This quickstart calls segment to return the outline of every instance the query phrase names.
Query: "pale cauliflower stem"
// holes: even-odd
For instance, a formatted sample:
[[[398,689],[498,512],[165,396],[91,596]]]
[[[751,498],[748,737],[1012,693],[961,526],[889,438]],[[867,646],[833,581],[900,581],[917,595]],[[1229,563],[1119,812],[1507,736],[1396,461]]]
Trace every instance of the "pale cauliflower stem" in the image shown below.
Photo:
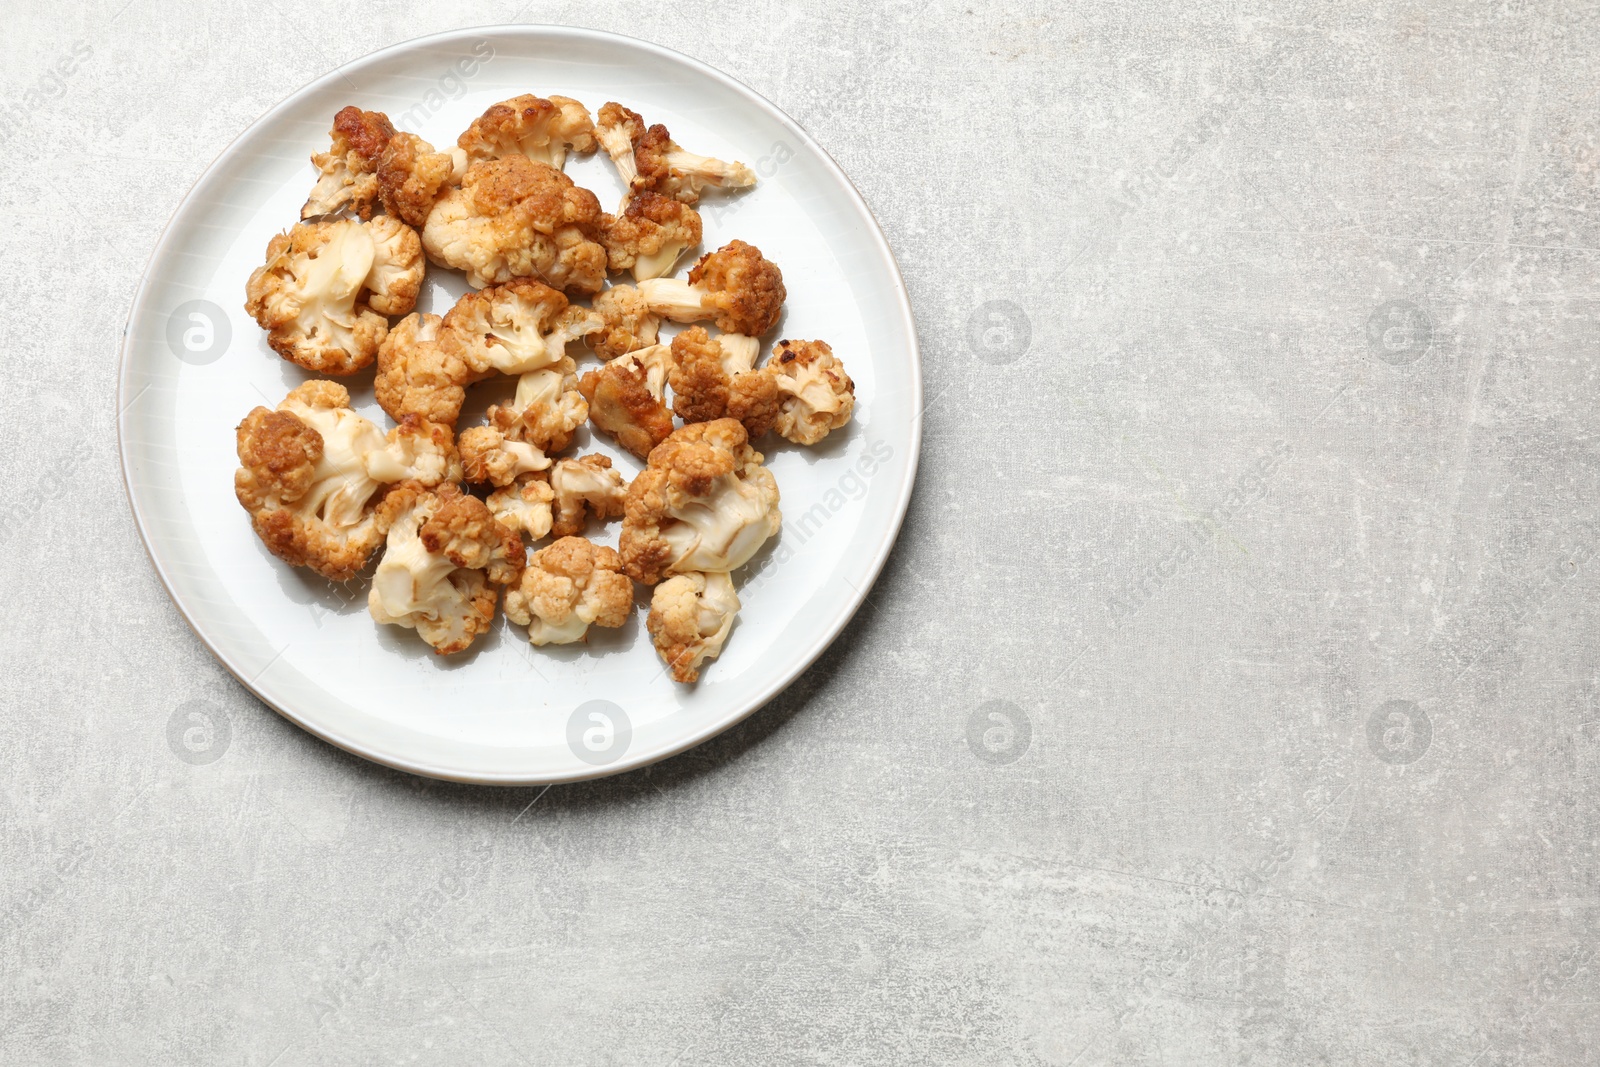
[[[480,376],[496,372],[517,375],[558,364],[564,357],[567,343],[603,329],[604,321],[598,313],[570,303],[561,292],[530,278],[519,278],[463,295],[443,318],[444,344]]]
[[[759,337],[775,326],[787,295],[780,270],[751,245],[737,239],[717,251],[703,256],[689,273],[688,280],[661,278],[640,281],[636,288],[651,312],[681,323],[712,320],[721,332]]]
[[[473,483],[486,483],[499,487],[509,485],[525,474],[549,469],[551,462],[540,449],[529,443],[510,439],[496,426],[477,426],[462,432],[457,443],[466,480]]]
[[[389,329],[385,315],[404,315],[414,307],[425,269],[417,233],[392,216],[380,216],[366,223],[345,219],[302,222],[270,241],[266,261],[248,279],[246,310],[267,332],[270,346],[283,357],[310,371],[339,375],[352,373],[372,363]]]
[[[595,453],[575,459],[563,459],[556,462],[549,472],[549,483],[554,502],[553,522],[549,531],[559,538],[583,533],[587,514],[601,520],[622,517],[627,486],[620,472],[614,469],[608,456]]]
[[[330,133],[331,145],[330,150],[312,155],[311,161],[318,168],[319,177],[301,212],[303,219],[348,208],[364,219],[370,218],[379,193],[377,170],[379,159],[396,131],[385,114],[347,106],[336,113]]]
[[[603,286],[607,259],[605,249],[594,238],[602,216],[595,194],[576,186],[563,172],[519,154],[470,164],[458,188],[449,189],[433,206],[422,232],[422,243],[429,256],[440,265],[465,270],[469,284],[476,288],[533,276],[557,289],[593,295]]]
[[[687,424],[729,417],[739,420],[753,441],[770,430],[778,414],[780,396],[775,378],[764,370],[753,369],[760,347],[757,339],[737,334],[723,334],[713,339],[703,327],[693,326],[679,333],[672,341],[674,368],[669,376],[675,413]]]
[[[604,291],[592,301],[593,310],[602,318],[603,328],[585,338],[587,345],[603,359],[609,360],[636,350],[656,345],[659,334],[660,316],[651,311],[642,294],[632,286],[616,285]]]
[[[763,456],[748,445],[746,431],[735,419],[723,419],[681,427],[650,453],[648,467],[635,478],[628,491],[619,547],[626,573],[637,582],[653,585],[670,573],[734,571],[747,562],[781,524],[778,487],[770,472],[761,465]]]
[[[375,397],[382,409],[397,421],[409,415],[452,428],[458,420],[465,397],[465,387],[480,377],[459,355],[442,343],[442,319],[437,315],[412,313],[391,329],[378,351],[375,381]]]
[[[589,419],[597,429],[613,438],[620,446],[643,460],[673,432],[672,414],[665,402],[665,389],[672,364],[671,347],[660,344],[617,357],[596,371],[590,371],[579,380],[578,388],[589,405]]]
[[[649,190],[687,204],[695,204],[705,187],[743,188],[755,185],[756,175],[742,163],[724,161],[687,152],[674,142],[665,126],[658,124],[647,128],[638,114],[614,102],[609,102],[600,109],[596,135],[615,164],[624,183],[634,192]]]
[[[377,623],[413,628],[440,655],[464,651],[492,622],[496,598],[494,586],[515,582],[526,555],[520,538],[497,522],[485,504],[448,483],[431,492],[416,482],[396,487],[385,501],[389,522],[385,553],[376,570],[368,600],[369,613]]]
[[[519,377],[515,396],[508,405],[490,405],[487,414],[488,424],[497,427],[509,439],[530,443],[545,453],[560,452],[568,446],[576,430],[588,417],[589,407],[578,387],[575,362],[569,357],[563,357],[559,363],[543,369],[527,372]]]
[[[609,272],[631,271],[636,280],[646,280],[669,275],[685,251],[700,243],[703,224],[698,213],[690,206],[652,192],[646,191],[630,198],[619,215],[603,215],[600,229],[601,239],[607,250]]]
[[[633,584],[621,571],[621,560],[615,549],[595,545],[582,537],[566,536],[530,556],[518,584],[506,591],[505,612],[512,621],[529,627],[529,640],[533,645],[566,644],[585,639],[590,625],[614,629],[625,624],[633,606]]]
[[[485,502],[498,521],[504,526],[531,542],[536,542],[551,532],[553,519],[552,510],[553,492],[548,480],[548,472],[530,472],[519,476],[512,484],[496,489],[488,495]]]
[[[829,346],[824,341],[780,341],[764,370],[772,377],[782,397],[774,425],[781,436],[798,444],[813,445],[825,438],[830,431],[841,428],[849,422],[854,408],[854,384]]]
[[[724,572],[690,572],[668,578],[654,588],[646,626],[656,649],[677,682],[688,684],[698,680],[700,669],[705,662],[718,656],[730,632],[740,606],[730,575]]]
[[[472,161],[499,158],[516,153],[561,170],[568,152],[591,153],[596,147],[593,122],[586,108],[578,101],[560,95],[544,99],[528,93],[490,106],[458,139],[458,145]]]
[[[408,479],[434,484],[460,475],[448,429],[411,419],[386,434],[349,407],[349,394],[342,384],[313,380],[295,388],[275,411],[257,406],[237,428],[237,448],[241,466],[235,473],[235,493],[267,548],[290,565],[308,567],[334,581],[345,581],[361,570],[389,527],[388,516],[373,503],[386,484]]]
[[[411,133],[399,132],[391,137],[378,161],[376,172],[378,194],[385,210],[420,230],[443,192],[461,182],[468,165],[467,153],[457,147],[438,152],[430,143]]]

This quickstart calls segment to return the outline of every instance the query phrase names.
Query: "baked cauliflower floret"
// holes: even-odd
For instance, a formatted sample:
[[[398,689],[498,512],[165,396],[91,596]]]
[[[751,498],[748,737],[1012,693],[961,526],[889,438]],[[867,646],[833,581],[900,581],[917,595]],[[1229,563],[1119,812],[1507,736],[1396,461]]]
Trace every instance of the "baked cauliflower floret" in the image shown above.
[[[687,152],[674,142],[665,127],[658,124],[647,128],[638,114],[614,102],[609,102],[601,108],[596,133],[601,144],[613,160],[624,183],[635,192],[649,190],[687,204],[695,204],[705,186],[744,188],[755,184],[756,175],[742,163],[731,163]]]
[[[561,171],[520,154],[471,163],[457,188],[450,189],[434,205],[423,228],[422,242],[429,256],[440,265],[466,270],[468,282],[476,288],[534,276],[555,288],[587,294],[599,292],[605,276],[606,251],[591,235],[596,233],[602,212],[593,193],[578,187]]]
[[[549,472],[549,484],[553,494],[554,508],[551,532],[559,538],[583,533],[587,513],[600,520],[622,517],[627,486],[620,472],[614,469],[609,457],[596,453],[573,459],[557,460]]]
[[[401,132],[391,137],[378,161],[376,172],[378,194],[386,210],[415,228],[422,228],[439,197],[450,187],[461,182],[467,167],[467,154],[458,147],[438,152],[431,144],[414,134]]]
[[[374,394],[382,409],[397,421],[412,414],[437,424],[453,427],[458,419],[465,395],[465,386],[477,378],[467,363],[441,343],[442,321],[438,315],[412,313],[392,328],[378,351]]]
[[[631,271],[636,279],[644,280],[661,277],[670,273],[685,251],[700,243],[703,226],[699,214],[690,206],[647,190],[631,198],[620,215],[603,215],[600,233],[608,254],[608,269],[612,272]]]
[[[740,606],[730,575],[723,572],[690,572],[668,578],[655,587],[647,620],[647,629],[658,652],[677,683],[697,682],[701,665],[719,654],[728,636]]]
[[[300,223],[269,242],[266,263],[250,275],[245,308],[268,333],[269,345],[283,357],[310,371],[346,375],[371,364],[388,330],[384,315],[406,314],[414,304],[424,269],[416,234],[393,218],[381,217],[368,224],[342,218]]]
[[[601,315],[570,303],[562,293],[530,278],[519,278],[464,295],[443,318],[443,343],[481,376],[496,371],[508,374],[520,374],[558,364],[564,357],[567,343],[604,328]]]
[[[829,346],[824,341],[780,341],[764,370],[770,375],[782,397],[774,425],[782,437],[803,445],[813,445],[849,422],[854,408],[854,384]]]
[[[683,324],[711,319],[722,332],[758,337],[776,325],[786,294],[780,270],[753,246],[737,239],[717,251],[703,256],[690,272],[687,280],[658,278],[638,282],[638,289],[650,311]]]
[[[762,463],[762,455],[749,447],[743,426],[731,418],[681,427],[650,453],[648,465],[629,486],[619,547],[626,573],[637,582],[654,585],[666,574],[696,571],[732,571],[742,566],[781,525],[778,485]]]
[[[620,446],[642,459],[673,432],[672,414],[665,402],[665,388],[672,364],[671,347],[659,344],[614,358],[598,370],[586,373],[579,381],[578,388],[589,405],[589,419],[596,428],[614,438]]]
[[[489,494],[485,501],[491,512],[502,525],[534,543],[551,532],[553,494],[546,472],[531,472],[519,476],[516,481]]]
[[[349,105],[336,114],[330,133],[332,142],[329,151],[312,155],[311,160],[318,169],[319,177],[301,212],[301,219],[349,208],[363,219],[370,218],[378,194],[377,165],[395,130],[387,116],[380,112],[365,111]]]
[[[454,458],[447,431],[414,420],[385,434],[349,407],[349,394],[338,382],[310,381],[294,389],[276,410],[256,407],[237,428],[237,448],[241,466],[235,473],[236,497],[251,515],[255,530],[272,553],[294,566],[306,566],[337,582],[354,577],[380,542],[388,525],[372,506],[385,484],[419,476],[436,482],[452,473]]]
[[[568,446],[575,431],[588,417],[589,407],[578,388],[575,362],[569,357],[564,357],[555,365],[523,374],[519,378],[515,396],[508,405],[492,405],[488,410],[488,423],[498,428],[510,439],[531,443],[545,453],[560,452]]]
[[[587,337],[586,342],[597,355],[609,360],[636,350],[656,345],[659,334],[660,317],[651,311],[642,294],[632,286],[616,285],[603,292],[592,301],[593,310],[602,318],[603,327]]]
[[[586,153],[596,148],[593,122],[586,108],[578,101],[560,95],[542,99],[530,93],[491,106],[458,138],[458,145],[472,161],[499,158],[517,153],[558,169],[562,168],[569,150]]]
[[[406,483],[393,490],[383,504],[389,522],[386,549],[374,575],[368,601],[369,612],[376,622],[414,628],[440,655],[464,651],[491,624],[497,595],[493,585],[514,582],[523,565],[525,551],[519,538],[496,521],[485,504],[448,483],[431,492],[417,483]]]
[[[621,561],[615,549],[595,545],[583,538],[568,536],[531,555],[517,585],[506,591],[505,612],[512,621],[529,627],[529,640],[533,645],[568,644],[585,638],[590,625],[617,629],[625,623],[633,607],[633,584],[621,571]]]
[[[759,341],[739,334],[723,334],[713,339],[703,327],[693,326],[679,333],[672,343],[674,367],[669,377],[675,413],[687,424],[729,417],[740,420],[752,441],[760,437],[771,428],[778,412],[780,395],[774,377],[753,367],[759,353]]]
[[[461,434],[457,445],[466,480],[473,483],[487,483],[498,487],[509,485],[523,474],[549,469],[550,461],[539,448],[529,443],[510,439],[496,426],[472,427]]]

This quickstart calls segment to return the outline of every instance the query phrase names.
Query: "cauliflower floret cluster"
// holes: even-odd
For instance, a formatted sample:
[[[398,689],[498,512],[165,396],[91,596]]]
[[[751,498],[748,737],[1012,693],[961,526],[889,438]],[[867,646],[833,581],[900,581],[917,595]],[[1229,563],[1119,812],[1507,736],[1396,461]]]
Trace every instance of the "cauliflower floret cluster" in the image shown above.
[[[444,342],[479,376],[495,372],[518,375],[560,363],[568,343],[604,328],[602,318],[593,311],[574,305],[559,291],[526,277],[465,294],[443,318]]]
[[[673,432],[672,415],[665,398],[667,380],[673,365],[670,345],[657,345],[634,351],[609,361],[597,371],[590,371],[579,380],[578,387],[589,406],[589,417],[595,427],[615,440],[622,448],[643,459]]]
[[[542,99],[530,93],[491,106],[458,138],[458,145],[471,161],[501,158],[508,155],[519,154],[557,169],[563,168],[567,152],[591,153],[596,146],[593,122],[586,108],[578,101],[560,95]]]
[[[778,485],[762,463],[763,456],[748,445],[744,426],[731,418],[681,427],[650,453],[648,466],[628,488],[620,545],[625,571],[636,581],[654,586],[665,574],[695,571],[733,571],[744,565],[781,525]]]
[[[700,668],[706,660],[716,658],[727,639],[740,606],[731,577],[727,572],[689,572],[672,576],[655,587],[647,620],[647,628],[655,648],[677,682],[688,684],[698,680]]]
[[[623,517],[627,485],[619,471],[615,470],[609,457],[596,453],[573,459],[563,459],[556,462],[548,474],[554,509],[551,531],[557,538],[581,534],[588,516],[601,520]]]
[[[385,149],[396,131],[385,114],[347,106],[336,113],[330,134],[331,146],[328,151],[315,154],[310,158],[319,171],[319,177],[301,212],[302,220],[348,208],[363,219],[370,218],[379,193],[377,168]]]
[[[602,213],[594,194],[577,186],[561,171],[520,154],[470,163],[458,186],[441,195],[428,214],[421,239],[430,258],[441,265],[466,271],[468,283],[477,288],[532,276],[557,289],[590,295],[601,290],[608,259],[604,247],[595,240]]]
[[[674,368],[669,378],[673,393],[675,413],[686,423],[705,422],[727,417],[740,421],[752,441],[770,431],[779,411],[780,396],[775,378],[764,370],[754,369],[760,347],[759,340],[737,334],[723,334],[713,339],[703,327],[695,326],[682,331],[672,342]]]
[[[593,309],[601,318],[603,327],[587,338],[587,344],[603,359],[609,360],[628,353],[655,345],[659,336],[660,316],[651,310],[642,293],[632,286],[615,285],[607,289],[592,301]]]
[[[414,482],[397,487],[385,502],[389,526],[384,555],[375,572],[368,600],[369,613],[377,623],[413,628],[439,655],[462,652],[491,625],[497,596],[494,586],[516,582],[526,556],[521,540],[494,519],[486,504],[449,483],[431,491]]]
[[[407,314],[415,303],[425,271],[418,234],[393,216],[379,216],[366,223],[348,219],[325,219],[296,224],[288,233],[275,236],[268,245],[266,262],[248,280],[246,309],[267,332],[270,346],[283,357],[310,371],[339,375],[352,373],[372,363],[389,329],[385,316]]]
[[[640,281],[637,287],[650,311],[676,322],[687,323],[711,320],[723,332],[759,337],[777,324],[786,295],[781,271],[755,247],[737,239],[713,253],[703,256],[689,273],[687,280],[663,278]]]
[[[391,137],[380,158],[376,169],[378,193],[385,210],[412,226],[421,229],[441,195],[464,177],[468,162],[466,153],[458,148],[440,151],[415,134],[400,132]]]
[[[702,222],[698,213],[689,205],[649,191],[631,197],[619,215],[603,215],[600,238],[608,253],[608,269],[613,273],[631,271],[636,280],[648,280],[669,274],[686,251],[699,243],[702,235]]]
[[[240,424],[235,435],[240,466],[235,475],[235,495],[251,516],[253,527],[267,548],[290,565],[307,567],[336,582],[355,577],[387,532],[389,518],[377,505],[387,485],[409,479],[432,486],[461,475],[447,429],[411,418],[387,434],[350,408],[348,391],[336,382],[311,381],[292,390],[275,411],[257,406]]]
[[[854,383],[826,343],[819,341],[784,341],[779,342],[766,368],[782,397],[775,420],[775,429],[786,439],[804,445],[815,445],[831,432],[848,424],[854,409]]]
[[[392,328],[378,351],[375,384],[376,399],[385,412],[397,420],[413,415],[438,424],[454,427],[465,399],[465,386],[478,377],[471,366],[452,348],[441,343],[443,321],[438,315],[413,313]]]
[[[530,556],[517,585],[506,592],[505,612],[512,621],[528,627],[529,640],[533,645],[566,644],[585,639],[590,625],[611,628],[623,626],[633,608],[633,584],[621,571],[621,561],[615,549],[595,545],[582,537],[566,536]]]
[[[755,184],[755,174],[742,163],[731,163],[687,152],[673,141],[665,126],[658,124],[647,127],[638,114],[614,102],[609,102],[600,109],[597,136],[616,166],[625,185],[635,192],[651,191],[687,204],[695,204],[705,187],[742,188]]]

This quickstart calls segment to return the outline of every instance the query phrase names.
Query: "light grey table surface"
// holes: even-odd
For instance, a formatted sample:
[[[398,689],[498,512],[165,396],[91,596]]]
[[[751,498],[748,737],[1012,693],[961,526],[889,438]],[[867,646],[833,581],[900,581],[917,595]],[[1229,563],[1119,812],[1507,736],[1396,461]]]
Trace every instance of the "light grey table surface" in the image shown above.
[[[11,1064],[1284,1064],[1573,1065],[1600,1061],[1595,1009],[1600,677],[1594,648],[1600,421],[1595,415],[1600,236],[1600,10],[1573,4],[1095,3],[1002,13],[963,4],[417,4],[92,2],[72,8],[9,1],[0,94],[5,252],[0,262],[6,634],[0,658],[0,1062]],[[652,39],[719,66],[778,103],[839,159],[882,222],[913,293],[930,400],[918,488],[899,544],[866,609],[791,691],[715,742],[641,773],[546,791],[457,787],[377,768],[303,734],[239,688],[185,627],[143,556],[120,481],[113,430],[115,349],[146,255],[185,190],[236,133],[301,83],[377,47],[444,28],[513,20],[598,26]],[[212,763],[181,761],[167,742],[170,716],[189,701],[209,702],[226,737]]]

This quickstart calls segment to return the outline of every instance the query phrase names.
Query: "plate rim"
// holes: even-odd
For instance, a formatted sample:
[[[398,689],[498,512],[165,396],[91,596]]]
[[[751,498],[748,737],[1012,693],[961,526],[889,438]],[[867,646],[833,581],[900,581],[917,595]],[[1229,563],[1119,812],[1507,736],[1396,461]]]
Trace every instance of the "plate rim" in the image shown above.
[[[116,372],[116,436],[123,490],[146,556],[174,607],[209,654],[266,707],[316,738],[375,764],[424,777],[466,784],[517,787],[576,783],[638,770],[690,750],[745,720],[794,684],[840,636],[868,598],[894,548],[907,515],[920,463],[924,406],[921,351],[908,289],[896,258],[879,221],[851,178],[821,144],[776,104],[740,80],[692,56],[648,40],[606,30],[560,25],[511,23],[461,27],[396,42],[344,62],[294,89],[237,133],[199,174],[172,212],[147,257],[125,319]],[[134,491],[128,446],[131,326],[149,297],[154,265],[168,249],[177,222],[190,207],[197,191],[250,132],[267,123],[303,95],[344,76],[354,66],[420,46],[491,34],[565,37],[618,42],[678,61],[734,91],[794,133],[840,181],[870,225],[870,236],[889,267],[911,363],[910,401],[912,410],[909,454],[890,523],[885,527],[867,565],[867,579],[835,616],[821,626],[792,671],[781,672],[754,696],[701,729],[653,749],[627,752],[611,765],[529,777],[509,774],[466,774],[381,752],[318,726],[259,691],[222,650],[203,634],[156,554],[151,532]]]

